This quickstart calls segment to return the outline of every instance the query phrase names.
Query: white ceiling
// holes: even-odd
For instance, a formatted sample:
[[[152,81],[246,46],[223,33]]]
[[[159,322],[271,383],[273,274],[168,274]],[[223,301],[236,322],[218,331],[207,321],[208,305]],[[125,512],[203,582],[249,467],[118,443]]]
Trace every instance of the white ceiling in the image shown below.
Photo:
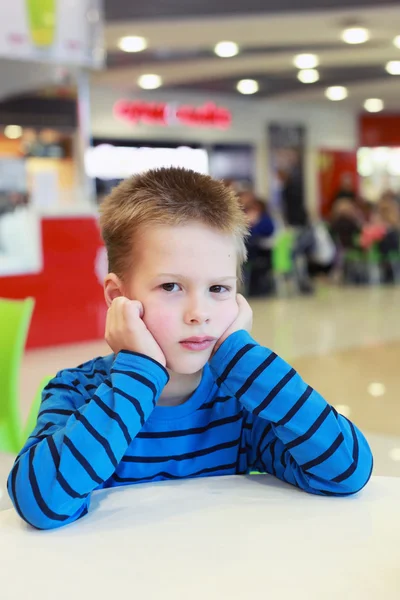
[[[173,50],[188,51],[210,51],[219,40],[232,40],[245,48],[270,47],[285,48],[281,51],[245,54],[229,59],[218,59],[212,56],[182,60],[159,60],[156,55],[150,55],[148,60],[135,61],[136,55],[131,55],[130,65],[105,70],[92,75],[93,84],[105,85],[134,91],[137,87],[137,78],[143,73],[156,73],[162,76],[165,86],[197,84],[223,78],[240,78],[253,75],[283,74],[296,80],[296,70],[293,66],[293,59],[298,47],[303,47],[305,51],[319,45],[326,48],[317,52],[320,59],[321,69],[339,69],[374,67],[381,70],[384,77],[384,66],[390,60],[400,60],[400,50],[393,45],[394,36],[400,35],[400,7],[373,9],[321,12],[228,17],[111,23],[106,26],[106,44],[109,52],[116,52],[119,38],[126,35],[142,35],[149,41],[149,51],[167,53]],[[357,83],[347,82],[350,94],[345,103],[355,106],[367,97],[382,97],[390,108],[399,107],[400,76],[381,79],[377,78]],[[352,23],[359,23],[371,30],[371,43],[359,46],[350,46],[340,42],[340,33],[345,26]],[[282,94],[289,100],[320,100],[324,98],[324,85],[318,84],[301,86],[294,92]]]

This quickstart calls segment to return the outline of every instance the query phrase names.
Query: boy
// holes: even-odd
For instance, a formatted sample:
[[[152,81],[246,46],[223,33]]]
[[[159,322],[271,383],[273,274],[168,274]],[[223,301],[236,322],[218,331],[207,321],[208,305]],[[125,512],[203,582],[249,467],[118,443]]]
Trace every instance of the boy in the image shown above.
[[[17,459],[8,480],[9,495],[22,519],[39,529],[51,529],[73,522],[87,513],[92,492],[96,489],[134,483],[190,477],[246,473],[252,470],[264,471],[314,494],[345,496],[359,491],[370,478],[373,460],[367,442],[356,427],[332,408],[286,363],[269,350],[257,344],[250,335],[252,312],[244,297],[237,295],[237,276],[245,260],[246,219],[233,192],[209,177],[181,169],[160,169],[131,178],[115,189],[102,205],[101,227],[108,254],[110,274],[106,277],[104,287],[108,310],[105,337],[114,354],[59,373],[44,390],[37,425]]]

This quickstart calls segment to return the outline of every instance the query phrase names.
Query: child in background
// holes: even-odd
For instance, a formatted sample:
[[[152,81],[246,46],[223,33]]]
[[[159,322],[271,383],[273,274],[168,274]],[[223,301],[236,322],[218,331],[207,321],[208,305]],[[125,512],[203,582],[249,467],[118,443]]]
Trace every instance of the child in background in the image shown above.
[[[113,354],[58,373],[45,389],[36,427],[17,458],[8,480],[8,491],[16,509],[23,520],[39,529],[52,529],[75,521],[88,512],[92,492],[97,489],[146,482],[193,477],[242,474],[258,469],[311,493],[326,496],[344,496],[358,492],[369,480],[372,469],[372,454],[362,433],[301,379],[300,375],[270,349],[262,347],[251,337],[252,311],[246,300],[237,293],[237,283],[245,257],[246,218],[234,193],[210,177],[182,169],[171,168],[151,171],[129,179],[113,190],[102,206],[101,227],[108,254],[110,272],[103,283],[108,310],[105,336]]]

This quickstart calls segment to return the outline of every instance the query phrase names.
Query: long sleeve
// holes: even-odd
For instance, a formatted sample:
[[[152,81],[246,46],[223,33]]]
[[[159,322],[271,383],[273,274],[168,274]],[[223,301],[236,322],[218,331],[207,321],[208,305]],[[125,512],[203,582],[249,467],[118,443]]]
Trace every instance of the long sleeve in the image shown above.
[[[371,451],[364,437],[354,424],[341,415],[314,390],[302,380],[298,373],[274,353],[256,343],[246,331],[239,331],[229,337],[215,354],[210,365],[219,386],[240,401],[251,416],[247,424],[252,468],[269,473],[308,492],[323,495],[349,495],[357,492],[365,486],[371,476],[373,461]]]
[[[26,522],[39,529],[53,529],[72,522],[86,514],[88,510],[91,492],[102,485],[114,472],[129,446],[152,412],[160,394],[168,380],[168,373],[163,367],[148,357],[122,350],[115,358],[110,373],[100,372],[102,383],[97,387],[91,384],[100,371],[69,370],[60,372],[45,388],[36,427],[18,456],[8,479],[8,492],[18,513]]]

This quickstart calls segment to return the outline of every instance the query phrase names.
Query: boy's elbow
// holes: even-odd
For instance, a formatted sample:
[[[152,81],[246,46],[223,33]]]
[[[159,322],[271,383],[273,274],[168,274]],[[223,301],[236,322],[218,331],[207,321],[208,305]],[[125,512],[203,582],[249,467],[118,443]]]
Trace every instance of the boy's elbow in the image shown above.
[[[348,496],[357,494],[366,486],[371,478],[373,470],[373,455],[366,441],[360,449],[360,452],[357,460],[347,472],[333,480],[336,488],[334,493],[339,496]]]

